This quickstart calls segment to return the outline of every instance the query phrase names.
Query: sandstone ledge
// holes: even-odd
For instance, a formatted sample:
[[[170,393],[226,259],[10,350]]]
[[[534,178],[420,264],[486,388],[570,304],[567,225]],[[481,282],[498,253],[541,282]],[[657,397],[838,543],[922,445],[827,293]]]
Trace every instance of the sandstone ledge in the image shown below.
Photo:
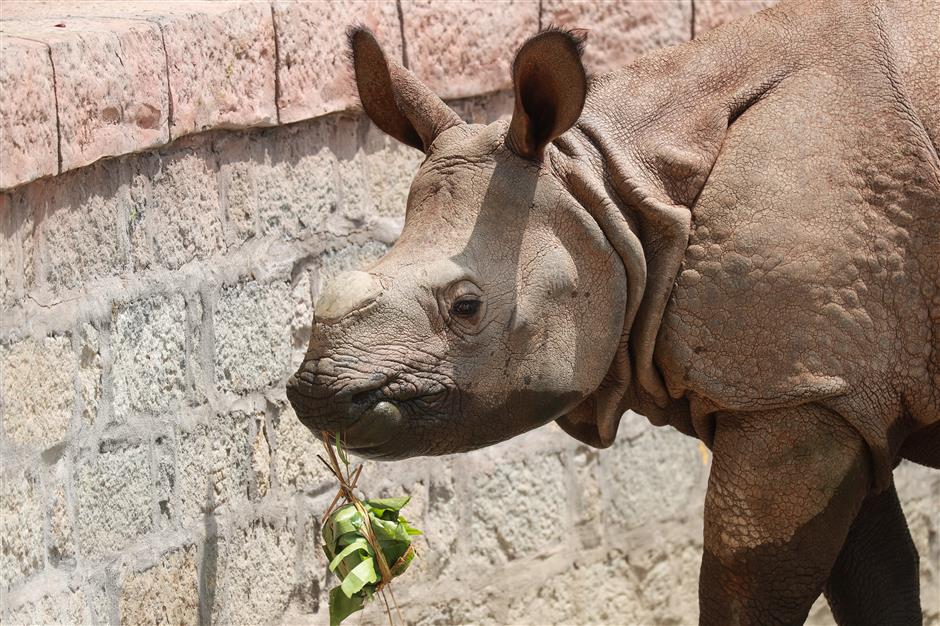
[[[356,107],[356,98],[345,49],[345,29],[362,23],[375,31],[389,54],[403,61],[444,98],[465,98],[509,88],[512,53],[524,39],[549,24],[586,29],[590,33],[588,70],[602,71],[621,66],[647,50],[688,40],[691,35],[765,6],[768,1],[690,0],[589,0],[568,5],[550,0],[484,0],[477,2],[414,0],[337,0],[329,2],[278,0],[209,2],[75,1],[6,1],[0,21],[0,47],[5,61],[0,76],[1,152],[4,156],[0,190],[94,163],[100,159],[160,147],[182,136],[217,128],[242,128],[290,123]]]

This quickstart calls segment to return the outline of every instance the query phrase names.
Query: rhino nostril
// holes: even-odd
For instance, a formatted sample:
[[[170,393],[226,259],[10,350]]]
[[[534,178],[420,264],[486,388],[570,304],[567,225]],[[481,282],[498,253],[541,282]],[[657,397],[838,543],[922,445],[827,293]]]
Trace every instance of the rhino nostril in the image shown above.
[[[350,401],[352,405],[362,408],[367,408],[372,406],[385,399],[385,397],[379,389],[369,389],[371,390],[361,391],[356,393],[351,396]]]

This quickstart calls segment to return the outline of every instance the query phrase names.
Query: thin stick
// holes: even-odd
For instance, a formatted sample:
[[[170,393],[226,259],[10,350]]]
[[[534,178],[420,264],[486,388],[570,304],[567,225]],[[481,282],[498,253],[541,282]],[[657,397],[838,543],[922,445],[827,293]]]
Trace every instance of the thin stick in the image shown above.
[[[386,608],[387,618],[388,616],[390,626],[394,626],[393,619],[392,621],[392,616],[387,599],[385,595],[384,590],[379,592],[382,598]],[[403,625],[404,626],[404,622]]]
[[[390,594],[397,613],[402,626],[407,626],[402,615],[399,605],[392,589],[391,584],[388,587],[389,594]]]

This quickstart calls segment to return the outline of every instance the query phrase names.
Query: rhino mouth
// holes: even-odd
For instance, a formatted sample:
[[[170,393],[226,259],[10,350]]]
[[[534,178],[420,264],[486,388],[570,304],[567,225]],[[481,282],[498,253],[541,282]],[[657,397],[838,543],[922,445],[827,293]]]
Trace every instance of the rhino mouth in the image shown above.
[[[451,394],[449,388],[418,389],[411,385],[401,385],[392,377],[380,382],[374,381],[358,386],[353,393],[339,394],[346,397],[340,410],[341,417],[337,415],[337,395],[330,398],[304,393],[296,388],[288,395],[299,421],[318,436],[324,430],[334,436],[339,431],[347,449],[357,455],[372,458],[402,458],[409,455],[394,452],[395,448],[404,446],[406,434],[419,425],[429,425],[440,415]]]

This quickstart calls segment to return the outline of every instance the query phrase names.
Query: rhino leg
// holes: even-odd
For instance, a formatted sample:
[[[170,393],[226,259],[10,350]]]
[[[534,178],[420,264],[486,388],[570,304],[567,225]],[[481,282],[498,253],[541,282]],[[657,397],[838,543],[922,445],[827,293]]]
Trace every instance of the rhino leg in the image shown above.
[[[837,623],[847,625],[918,625],[923,623],[919,598],[919,571],[918,556],[893,484],[880,493],[869,495],[852,525],[845,543],[831,572],[824,591]]]
[[[766,625],[803,624],[815,599],[820,595],[871,485],[872,473],[869,451],[860,436],[835,413],[813,404],[768,411],[717,415],[713,449],[714,456],[705,503],[704,550],[700,580],[700,624]]]

